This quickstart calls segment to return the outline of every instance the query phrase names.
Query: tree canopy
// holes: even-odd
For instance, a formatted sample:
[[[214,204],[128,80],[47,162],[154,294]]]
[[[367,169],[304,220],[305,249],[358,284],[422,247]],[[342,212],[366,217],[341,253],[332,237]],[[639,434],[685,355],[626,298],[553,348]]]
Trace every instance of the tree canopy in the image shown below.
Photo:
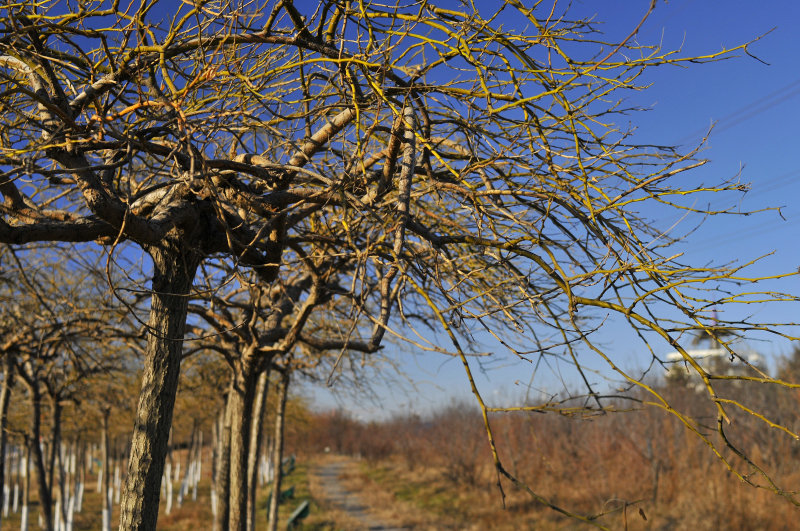
[[[692,197],[743,189],[738,181],[686,186],[673,178],[704,163],[696,151],[640,144],[618,122],[627,121],[626,92],[643,89],[647,69],[723,59],[746,49],[746,45],[693,58],[639,43],[631,37],[607,43],[590,21],[572,18],[566,4],[537,2],[530,8],[515,0],[477,7],[466,2],[457,10],[425,1],[376,4],[337,1],[189,2],[152,1],[140,3],[48,3],[2,6],[4,25],[0,34],[0,195],[0,241],[10,244],[50,241],[99,242],[112,254],[124,241],[138,244],[153,257],[152,304],[145,375],[136,426],[151,426],[134,445],[126,495],[122,527],[152,528],[178,372],[187,305],[196,269],[203,260],[216,257],[232,265],[231,279],[248,284],[240,269],[252,268],[260,284],[273,284],[282,269],[335,270],[335,285],[321,283],[326,294],[350,306],[344,347],[372,353],[390,333],[426,350],[448,352],[460,358],[481,407],[493,449],[489,415],[467,361],[481,337],[491,337],[512,354],[530,360],[554,354],[582,367],[575,354],[579,346],[609,363],[623,378],[651,393],[646,401],[675,415],[704,438],[691,421],[645,383],[619,369],[590,335],[608,312],[619,314],[647,341],[655,335],[672,344],[701,377],[709,399],[716,404],[723,436],[727,405],[715,392],[716,379],[680,347],[681,333],[700,327],[714,335],[711,308],[741,300],[724,285],[745,279],[737,268],[684,264],[670,246],[675,240],[649,218],[654,208],[697,212]],[[612,408],[584,378],[593,411]],[[154,469],[133,474],[148,452],[154,455]],[[757,325],[740,322],[723,325],[743,332]],[[510,476],[494,451],[498,475]],[[439,345],[430,328],[450,339]],[[753,373],[752,380],[773,382],[765,374]],[[558,409],[545,403],[528,409]]]

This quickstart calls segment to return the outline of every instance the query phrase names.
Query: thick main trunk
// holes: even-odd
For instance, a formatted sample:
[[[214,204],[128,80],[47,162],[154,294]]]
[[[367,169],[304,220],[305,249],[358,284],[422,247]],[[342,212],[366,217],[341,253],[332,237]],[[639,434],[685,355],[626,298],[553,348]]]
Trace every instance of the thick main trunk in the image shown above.
[[[276,412],[274,439],[274,447],[272,459],[273,462],[274,478],[268,516],[268,531],[276,531],[278,523],[278,510],[280,498],[282,475],[283,441],[284,433],[286,404],[287,400],[290,377],[288,369],[281,374],[278,399],[278,408]]]
[[[234,371],[232,390],[229,396],[231,418],[230,447],[229,516],[228,529],[232,531],[246,531],[248,488],[247,461],[250,438],[251,415],[257,382],[257,374],[253,369],[249,359],[244,358],[239,364],[238,370]]]
[[[5,501],[4,497],[5,473],[6,464],[5,460],[6,454],[7,434],[6,436],[8,411],[11,391],[14,383],[14,362],[11,354],[7,352],[4,358],[4,370],[2,387],[0,389],[0,507],[2,507]]]
[[[179,377],[183,337],[186,321],[188,297],[199,260],[191,250],[166,245],[148,249],[153,261],[152,295],[144,366],[124,493],[120,508],[120,530],[134,530],[147,531],[155,529],[158,515],[160,488]]]
[[[256,497],[258,481],[258,461],[263,441],[263,424],[268,392],[269,367],[259,373],[255,399],[252,412],[252,422],[250,430],[250,442],[247,461],[248,490],[247,495],[247,531],[255,531]]]

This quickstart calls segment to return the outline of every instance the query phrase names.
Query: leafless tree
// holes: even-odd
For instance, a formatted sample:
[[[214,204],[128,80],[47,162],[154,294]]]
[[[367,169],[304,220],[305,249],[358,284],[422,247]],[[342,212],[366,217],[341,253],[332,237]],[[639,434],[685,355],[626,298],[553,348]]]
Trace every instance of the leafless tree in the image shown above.
[[[605,41],[589,21],[569,17],[567,4],[538,2],[530,9],[517,0],[507,0],[489,9],[440,7],[428,2],[364,5],[330,0],[299,8],[291,1],[166,3],[156,0],[146,3],[5,5],[0,40],[2,115],[0,119],[0,241],[19,244],[50,240],[101,243],[112,257],[126,241],[140,246],[152,259],[151,301],[144,372],[120,524],[122,529],[155,529],[160,484],[179,373],[187,309],[198,264],[211,256],[253,271],[265,287],[275,282],[281,270],[299,268],[307,257],[345,257],[354,264],[345,275],[354,313],[371,323],[349,331],[350,339],[374,351],[387,333],[404,337],[423,349],[448,352],[460,359],[482,411],[498,475],[510,477],[496,453],[488,415],[502,410],[486,406],[470,371],[476,335],[487,334],[523,359],[562,355],[583,373],[575,351],[578,344],[610,363],[608,355],[590,339],[600,313],[617,313],[642,335],[653,334],[676,346],[702,380],[722,420],[729,417],[714,388],[718,376],[705,371],[679,346],[680,333],[700,327],[713,332],[709,308],[739,301],[740,296],[714,288],[738,276],[738,269],[684,265],[670,248],[673,238],[647,219],[648,205],[694,211],[692,197],[742,189],[739,182],[680,187],[671,178],[704,163],[696,153],[640,144],[613,122],[629,111],[618,99],[627,91],[641,88],[641,73],[662,65],[698,63],[728,57],[745,46],[693,58],[636,43],[638,25],[621,41]],[[446,349],[425,336],[428,325],[449,337]],[[593,409],[605,409],[596,389],[584,378]],[[692,424],[651,389],[654,404]],[[611,364],[632,386],[645,384]],[[728,323],[745,332],[749,323]]]

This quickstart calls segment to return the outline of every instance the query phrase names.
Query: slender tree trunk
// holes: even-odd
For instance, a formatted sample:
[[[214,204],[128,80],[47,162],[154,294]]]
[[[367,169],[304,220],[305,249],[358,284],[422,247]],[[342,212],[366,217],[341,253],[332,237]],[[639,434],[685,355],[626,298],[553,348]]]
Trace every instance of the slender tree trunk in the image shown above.
[[[232,531],[246,531],[247,518],[248,482],[247,466],[248,452],[251,434],[250,432],[253,402],[256,389],[258,376],[254,369],[250,357],[245,354],[239,365],[239,370],[234,372],[232,390],[229,396],[231,416],[229,497],[230,501],[228,529]]]
[[[75,494],[77,486],[75,479],[75,459],[76,441],[73,439],[65,448],[63,468],[64,472],[64,492],[63,496],[64,504],[64,531],[72,531],[74,509],[75,505]]]
[[[47,531],[53,531],[52,504],[51,492],[47,482],[48,480],[41,444],[41,394],[37,382],[33,382],[30,386],[32,411],[31,420],[31,435],[30,446],[33,453],[34,469],[36,474],[36,478],[39,497],[39,505],[42,516],[44,527]]]
[[[51,502],[53,506],[53,511],[51,523],[54,527],[58,527],[56,520],[60,519],[60,505],[56,502],[60,501],[60,490],[57,486],[56,481],[56,472],[57,464],[56,457],[60,447],[60,429],[61,407],[57,397],[50,396],[51,405],[53,409],[51,419],[51,434],[50,445],[47,460],[48,461],[46,469],[47,473],[47,483],[49,490]]]
[[[258,482],[258,461],[263,442],[263,425],[268,393],[269,365],[259,373],[255,399],[253,406],[250,440],[247,462],[248,491],[247,527],[247,531],[255,531],[256,498]]]
[[[6,503],[4,488],[6,483],[5,472],[6,466],[7,424],[8,410],[11,392],[14,383],[15,369],[14,361],[12,355],[6,351],[4,358],[4,371],[2,387],[0,389],[0,508]],[[0,526],[2,522],[0,515]]]
[[[164,478],[164,482],[166,480],[164,496],[166,498],[165,509],[165,514],[169,515],[172,509],[173,491],[173,464],[172,453],[170,452],[167,457]]]
[[[183,337],[186,321],[188,298],[196,270],[200,260],[192,251],[166,243],[161,246],[147,249],[153,260],[152,295],[144,367],[124,491],[120,508],[120,531],[150,531],[156,529],[160,496],[160,489],[179,377]]]
[[[55,491],[56,497],[56,506],[57,510],[54,516],[56,520],[58,529],[62,529],[66,521],[66,515],[67,503],[65,485],[66,480],[65,475],[64,450],[61,437],[61,425],[63,409],[57,396],[50,396],[53,407],[52,417],[51,421],[52,445],[50,459],[51,467],[49,471],[50,479],[49,483],[51,492]]]
[[[197,447],[195,461],[195,467],[192,485],[192,500],[197,501],[197,487],[202,475],[202,463],[204,446],[203,445],[203,434],[202,430],[199,430],[198,435]]]
[[[86,473],[86,467],[87,443],[80,438],[77,450],[77,461],[75,503],[75,512],[79,514],[82,510],[83,495],[85,487]]]
[[[216,479],[217,514],[214,523],[213,529],[216,531],[227,531],[229,519],[230,483],[231,435],[231,405],[233,391],[229,390],[226,403],[223,421],[219,430],[219,438],[217,444],[217,460],[215,473]]]
[[[110,531],[111,527],[111,511],[112,511],[109,487],[110,479],[110,460],[109,437],[109,425],[110,407],[104,407],[102,413],[101,460],[102,458],[101,481],[101,485],[100,489],[102,505],[102,531]]]
[[[280,498],[282,474],[283,442],[286,405],[290,380],[290,374],[287,368],[281,374],[280,384],[278,391],[278,408],[276,413],[273,458],[274,476],[272,494],[270,501],[268,531],[277,531],[278,521],[278,510]]]
[[[195,417],[193,421],[188,450],[186,455],[184,475],[180,485],[178,497],[178,507],[181,507],[183,499],[188,493],[193,475],[193,465],[195,453],[196,437],[198,427],[198,423]]]
[[[222,426],[224,422],[225,411],[228,410],[225,403],[217,414],[212,425],[212,451],[211,474],[211,490],[210,494],[211,500],[211,506],[213,521],[213,531],[219,531],[218,524],[218,496],[219,480],[218,476],[220,468],[219,463],[220,456],[219,451],[220,447]]]

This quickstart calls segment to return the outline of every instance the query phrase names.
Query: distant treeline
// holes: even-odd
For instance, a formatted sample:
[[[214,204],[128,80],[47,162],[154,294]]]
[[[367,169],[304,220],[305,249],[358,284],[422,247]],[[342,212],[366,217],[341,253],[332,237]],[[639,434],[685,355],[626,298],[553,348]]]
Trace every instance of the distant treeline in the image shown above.
[[[800,478],[800,441],[769,425],[770,420],[796,431],[800,428],[800,391],[767,384],[761,387],[731,382],[719,388],[718,399],[735,399],[752,410],[770,412],[764,421],[739,408],[726,407],[731,422],[723,421],[724,435],[752,461],[747,462],[725,445],[718,431],[717,411],[690,382],[671,381],[658,388],[673,407],[701,421],[688,427],[656,406],[643,403],[645,396],[633,395],[615,405],[628,411],[573,418],[555,413],[495,414],[490,418],[503,465],[552,504],[581,515],[599,516],[599,522],[612,528],[685,529],[781,529],[797,518],[797,509],[787,491],[798,490]],[[569,521],[504,480],[505,512],[481,415],[471,403],[453,403],[426,417],[408,415],[381,422],[360,422],[339,411],[313,415],[304,429],[294,433],[293,446],[309,452],[329,451],[363,457],[372,469],[392,470],[386,485],[400,492],[417,492],[419,504],[456,522],[485,523],[512,528],[519,524],[561,527]],[[788,381],[800,380],[800,355],[781,361],[777,376]],[[432,492],[449,491],[449,503],[431,503]],[[758,471],[759,467],[776,482],[773,486]]]

